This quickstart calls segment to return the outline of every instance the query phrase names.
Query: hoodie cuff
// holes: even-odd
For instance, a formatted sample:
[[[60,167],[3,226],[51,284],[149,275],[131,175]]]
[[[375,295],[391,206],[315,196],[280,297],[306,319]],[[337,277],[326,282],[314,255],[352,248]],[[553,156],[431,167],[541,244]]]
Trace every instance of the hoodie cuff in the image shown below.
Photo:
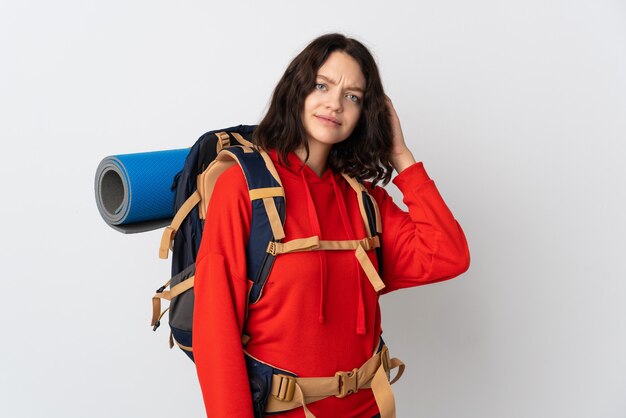
[[[420,186],[432,180],[431,179],[426,172],[422,162],[416,162],[399,173],[392,181],[398,188],[399,190],[403,192],[407,190],[414,190]]]

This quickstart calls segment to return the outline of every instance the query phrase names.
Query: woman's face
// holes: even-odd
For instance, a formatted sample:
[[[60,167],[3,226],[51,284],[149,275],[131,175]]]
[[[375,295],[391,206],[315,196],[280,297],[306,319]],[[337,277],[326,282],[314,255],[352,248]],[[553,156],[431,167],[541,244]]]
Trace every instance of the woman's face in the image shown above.
[[[360,67],[356,60],[344,52],[336,51],[331,53],[323,65],[319,68],[314,89],[305,99],[303,112],[301,117],[310,147],[313,140],[331,146],[348,138],[356,126],[361,114],[365,85],[365,80]]]

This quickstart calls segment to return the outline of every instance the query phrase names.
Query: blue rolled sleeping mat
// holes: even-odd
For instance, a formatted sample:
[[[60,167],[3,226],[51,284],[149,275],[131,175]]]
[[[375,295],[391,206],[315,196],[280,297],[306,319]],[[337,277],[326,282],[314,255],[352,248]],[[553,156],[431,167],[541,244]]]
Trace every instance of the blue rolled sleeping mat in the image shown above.
[[[98,209],[105,222],[113,228],[124,233],[135,233],[149,231],[169,225],[174,215],[174,178],[183,168],[185,160],[191,149],[181,149],[149,152],[108,156],[101,161],[97,169],[95,179],[95,195]]]

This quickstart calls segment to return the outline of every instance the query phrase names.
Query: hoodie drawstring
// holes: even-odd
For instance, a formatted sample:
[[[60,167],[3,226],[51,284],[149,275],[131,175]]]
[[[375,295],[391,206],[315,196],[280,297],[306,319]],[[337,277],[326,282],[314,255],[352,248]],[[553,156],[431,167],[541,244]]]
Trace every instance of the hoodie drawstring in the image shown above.
[[[356,334],[362,335],[366,333],[365,322],[364,301],[363,297],[362,280],[362,269],[357,259],[355,257],[356,273],[356,277],[358,286],[356,326]],[[331,180],[339,208],[340,213],[346,234],[348,235],[349,239],[356,239],[354,231],[348,217],[346,204],[342,193],[333,175],[331,176]]]
[[[364,304],[363,273],[359,260],[355,257],[354,262],[356,265],[356,277],[358,289],[357,300],[356,325],[356,334],[363,335],[366,333],[366,325]],[[350,239],[357,239],[349,217],[344,196],[335,178],[334,172],[329,175],[345,232]],[[303,165],[299,170],[299,175],[304,187],[306,195],[308,216],[313,234],[322,239],[320,223],[306,176]],[[327,269],[327,257],[325,251],[317,251],[320,265],[320,298],[318,319],[319,323],[325,323],[325,305],[327,282],[328,278]]]
[[[308,213],[311,226],[313,230],[313,234],[321,238],[321,229],[311,193],[307,181],[305,177],[304,170],[300,170],[300,175],[306,192]],[[324,251],[317,251],[320,262],[320,300],[318,321],[322,324],[325,320],[324,310],[327,275],[326,267],[327,263],[326,255]]]

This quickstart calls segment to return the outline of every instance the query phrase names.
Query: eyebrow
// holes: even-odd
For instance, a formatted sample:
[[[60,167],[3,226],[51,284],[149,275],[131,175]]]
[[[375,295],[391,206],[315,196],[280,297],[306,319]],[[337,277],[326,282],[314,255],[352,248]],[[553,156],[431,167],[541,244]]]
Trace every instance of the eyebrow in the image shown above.
[[[318,74],[317,77],[320,78],[321,78],[334,85],[338,84],[333,80],[328,77],[321,74]],[[364,93],[364,90],[361,88],[357,86],[350,86],[346,88],[348,89],[346,90],[357,91],[361,93]]]

